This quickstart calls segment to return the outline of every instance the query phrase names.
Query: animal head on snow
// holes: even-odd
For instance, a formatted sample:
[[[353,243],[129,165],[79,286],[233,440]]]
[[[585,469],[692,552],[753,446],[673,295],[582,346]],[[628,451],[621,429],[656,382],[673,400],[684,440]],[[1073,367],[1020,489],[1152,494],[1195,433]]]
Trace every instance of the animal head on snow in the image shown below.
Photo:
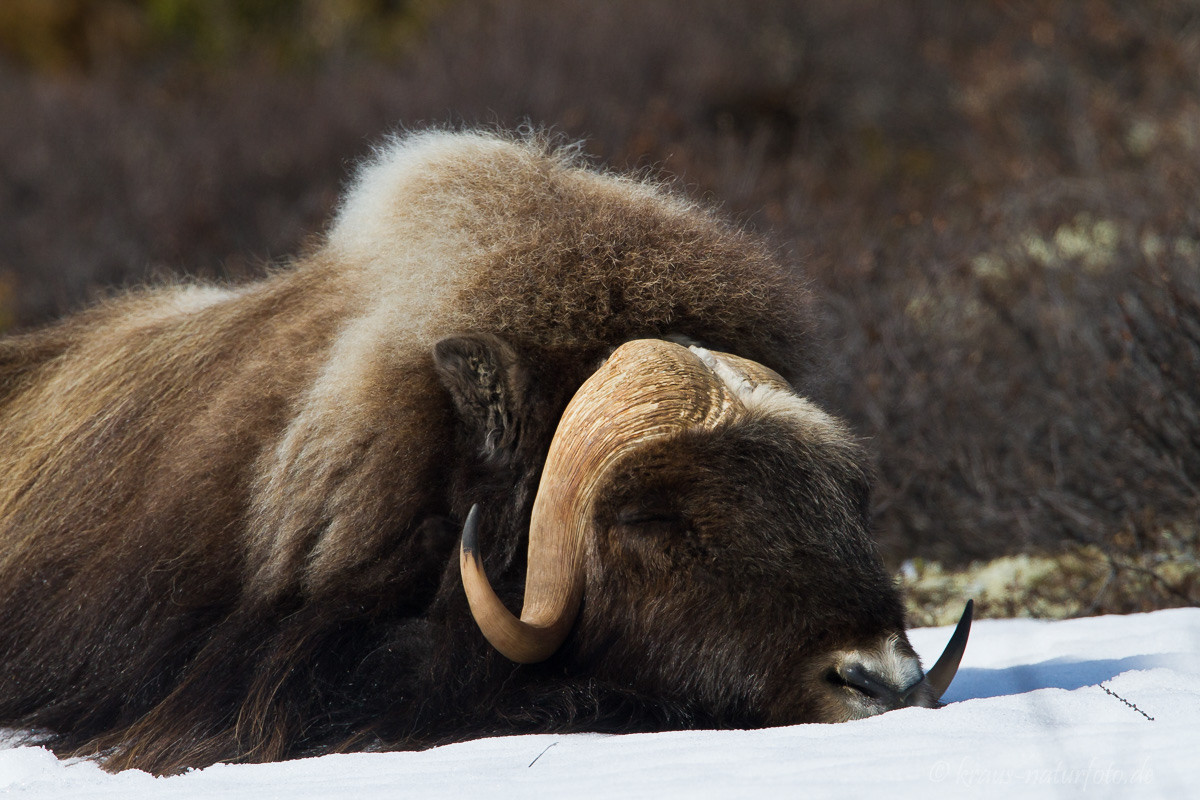
[[[395,140],[361,170],[323,246],[260,281],[233,287],[175,286],[126,295],[40,331],[0,341],[0,615],[0,724],[28,729],[62,751],[105,756],[108,764],[166,771],[224,760],[264,760],[339,749],[422,746],[500,732],[658,729],[846,720],[904,706],[934,706],[961,657],[969,611],[942,660],[925,676],[905,636],[902,603],[869,538],[868,483],[857,446],[841,424],[795,392],[809,362],[809,295],[759,241],[659,186],[597,171],[539,141],[488,134],[434,132]]]
[[[568,406],[546,457],[529,527],[528,571],[521,619],[512,615],[491,589],[479,556],[478,531],[483,512],[477,505],[467,518],[459,562],[474,617],[491,643],[507,657],[522,664],[550,659],[567,641],[579,668],[655,695],[705,699],[716,718],[740,722],[846,721],[905,706],[933,706],[948,686],[962,652],[969,618],[937,669],[926,679],[904,634],[902,609],[890,580],[875,557],[868,531],[868,484],[857,449],[841,424],[801,397],[775,371],[733,355],[651,339],[625,343],[587,380]]]

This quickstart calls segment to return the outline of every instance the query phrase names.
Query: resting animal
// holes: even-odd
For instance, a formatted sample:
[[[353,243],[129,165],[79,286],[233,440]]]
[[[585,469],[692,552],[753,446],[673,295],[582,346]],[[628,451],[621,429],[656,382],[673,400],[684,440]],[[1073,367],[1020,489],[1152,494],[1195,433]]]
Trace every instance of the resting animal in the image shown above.
[[[124,294],[49,327],[0,340],[0,722],[62,752],[100,757],[110,769],[137,767],[161,773],[222,761],[278,759],[329,751],[420,747],[491,734],[543,731],[630,731],[848,720],[907,705],[934,706],[958,664],[966,629],[927,677],[906,638],[901,601],[869,535],[869,486],[862,456],[845,426],[793,391],[811,353],[809,294],[760,241],[658,185],[598,171],[534,138],[435,131],[392,140],[359,170],[328,233],[312,251],[259,281],[234,286],[176,285]]]

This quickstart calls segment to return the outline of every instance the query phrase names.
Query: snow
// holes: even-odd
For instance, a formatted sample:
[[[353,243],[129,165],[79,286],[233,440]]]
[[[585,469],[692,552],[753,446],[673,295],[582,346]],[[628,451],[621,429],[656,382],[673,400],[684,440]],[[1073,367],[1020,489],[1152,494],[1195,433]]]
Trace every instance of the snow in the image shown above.
[[[1189,797],[1200,787],[1200,609],[1174,609],[1145,614],[1059,621],[977,620],[962,666],[941,710],[909,709],[842,725],[806,725],[755,731],[698,731],[617,736],[543,735],[479,740],[420,752],[350,754],[259,765],[218,765],[165,779],[132,770],[111,776],[92,763],[61,761],[37,746],[0,748],[0,794],[23,798],[203,798],[303,800],[334,797],[374,798],[683,797],[852,797],[883,789],[891,797]],[[951,628],[911,630],[910,639],[928,665],[938,656]]]

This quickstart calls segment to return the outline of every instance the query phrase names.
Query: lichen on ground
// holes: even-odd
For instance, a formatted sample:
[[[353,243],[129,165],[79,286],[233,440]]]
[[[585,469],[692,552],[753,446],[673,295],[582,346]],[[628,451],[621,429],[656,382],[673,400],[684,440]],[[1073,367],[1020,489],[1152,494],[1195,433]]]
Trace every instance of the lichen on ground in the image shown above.
[[[938,562],[915,559],[904,562],[897,578],[906,596],[910,626],[919,627],[955,624],[968,597],[975,600],[975,618],[1023,617],[1057,619],[1108,613],[1129,613],[1191,604],[1200,587],[1200,526],[1182,526],[1161,530],[1152,548],[1105,551],[1094,545],[1068,545],[1058,553],[1010,555],[949,569]]]

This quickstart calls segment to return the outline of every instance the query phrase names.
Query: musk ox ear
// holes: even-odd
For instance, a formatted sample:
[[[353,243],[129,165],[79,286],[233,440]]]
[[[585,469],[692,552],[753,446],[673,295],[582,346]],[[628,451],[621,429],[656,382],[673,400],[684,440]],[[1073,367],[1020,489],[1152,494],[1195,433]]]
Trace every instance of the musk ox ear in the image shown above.
[[[442,385],[450,394],[466,435],[476,442],[484,458],[493,459],[511,453],[519,437],[520,415],[525,401],[528,382],[527,372],[518,353],[508,342],[492,334],[478,333],[448,337],[436,343],[433,353],[435,368]]]

